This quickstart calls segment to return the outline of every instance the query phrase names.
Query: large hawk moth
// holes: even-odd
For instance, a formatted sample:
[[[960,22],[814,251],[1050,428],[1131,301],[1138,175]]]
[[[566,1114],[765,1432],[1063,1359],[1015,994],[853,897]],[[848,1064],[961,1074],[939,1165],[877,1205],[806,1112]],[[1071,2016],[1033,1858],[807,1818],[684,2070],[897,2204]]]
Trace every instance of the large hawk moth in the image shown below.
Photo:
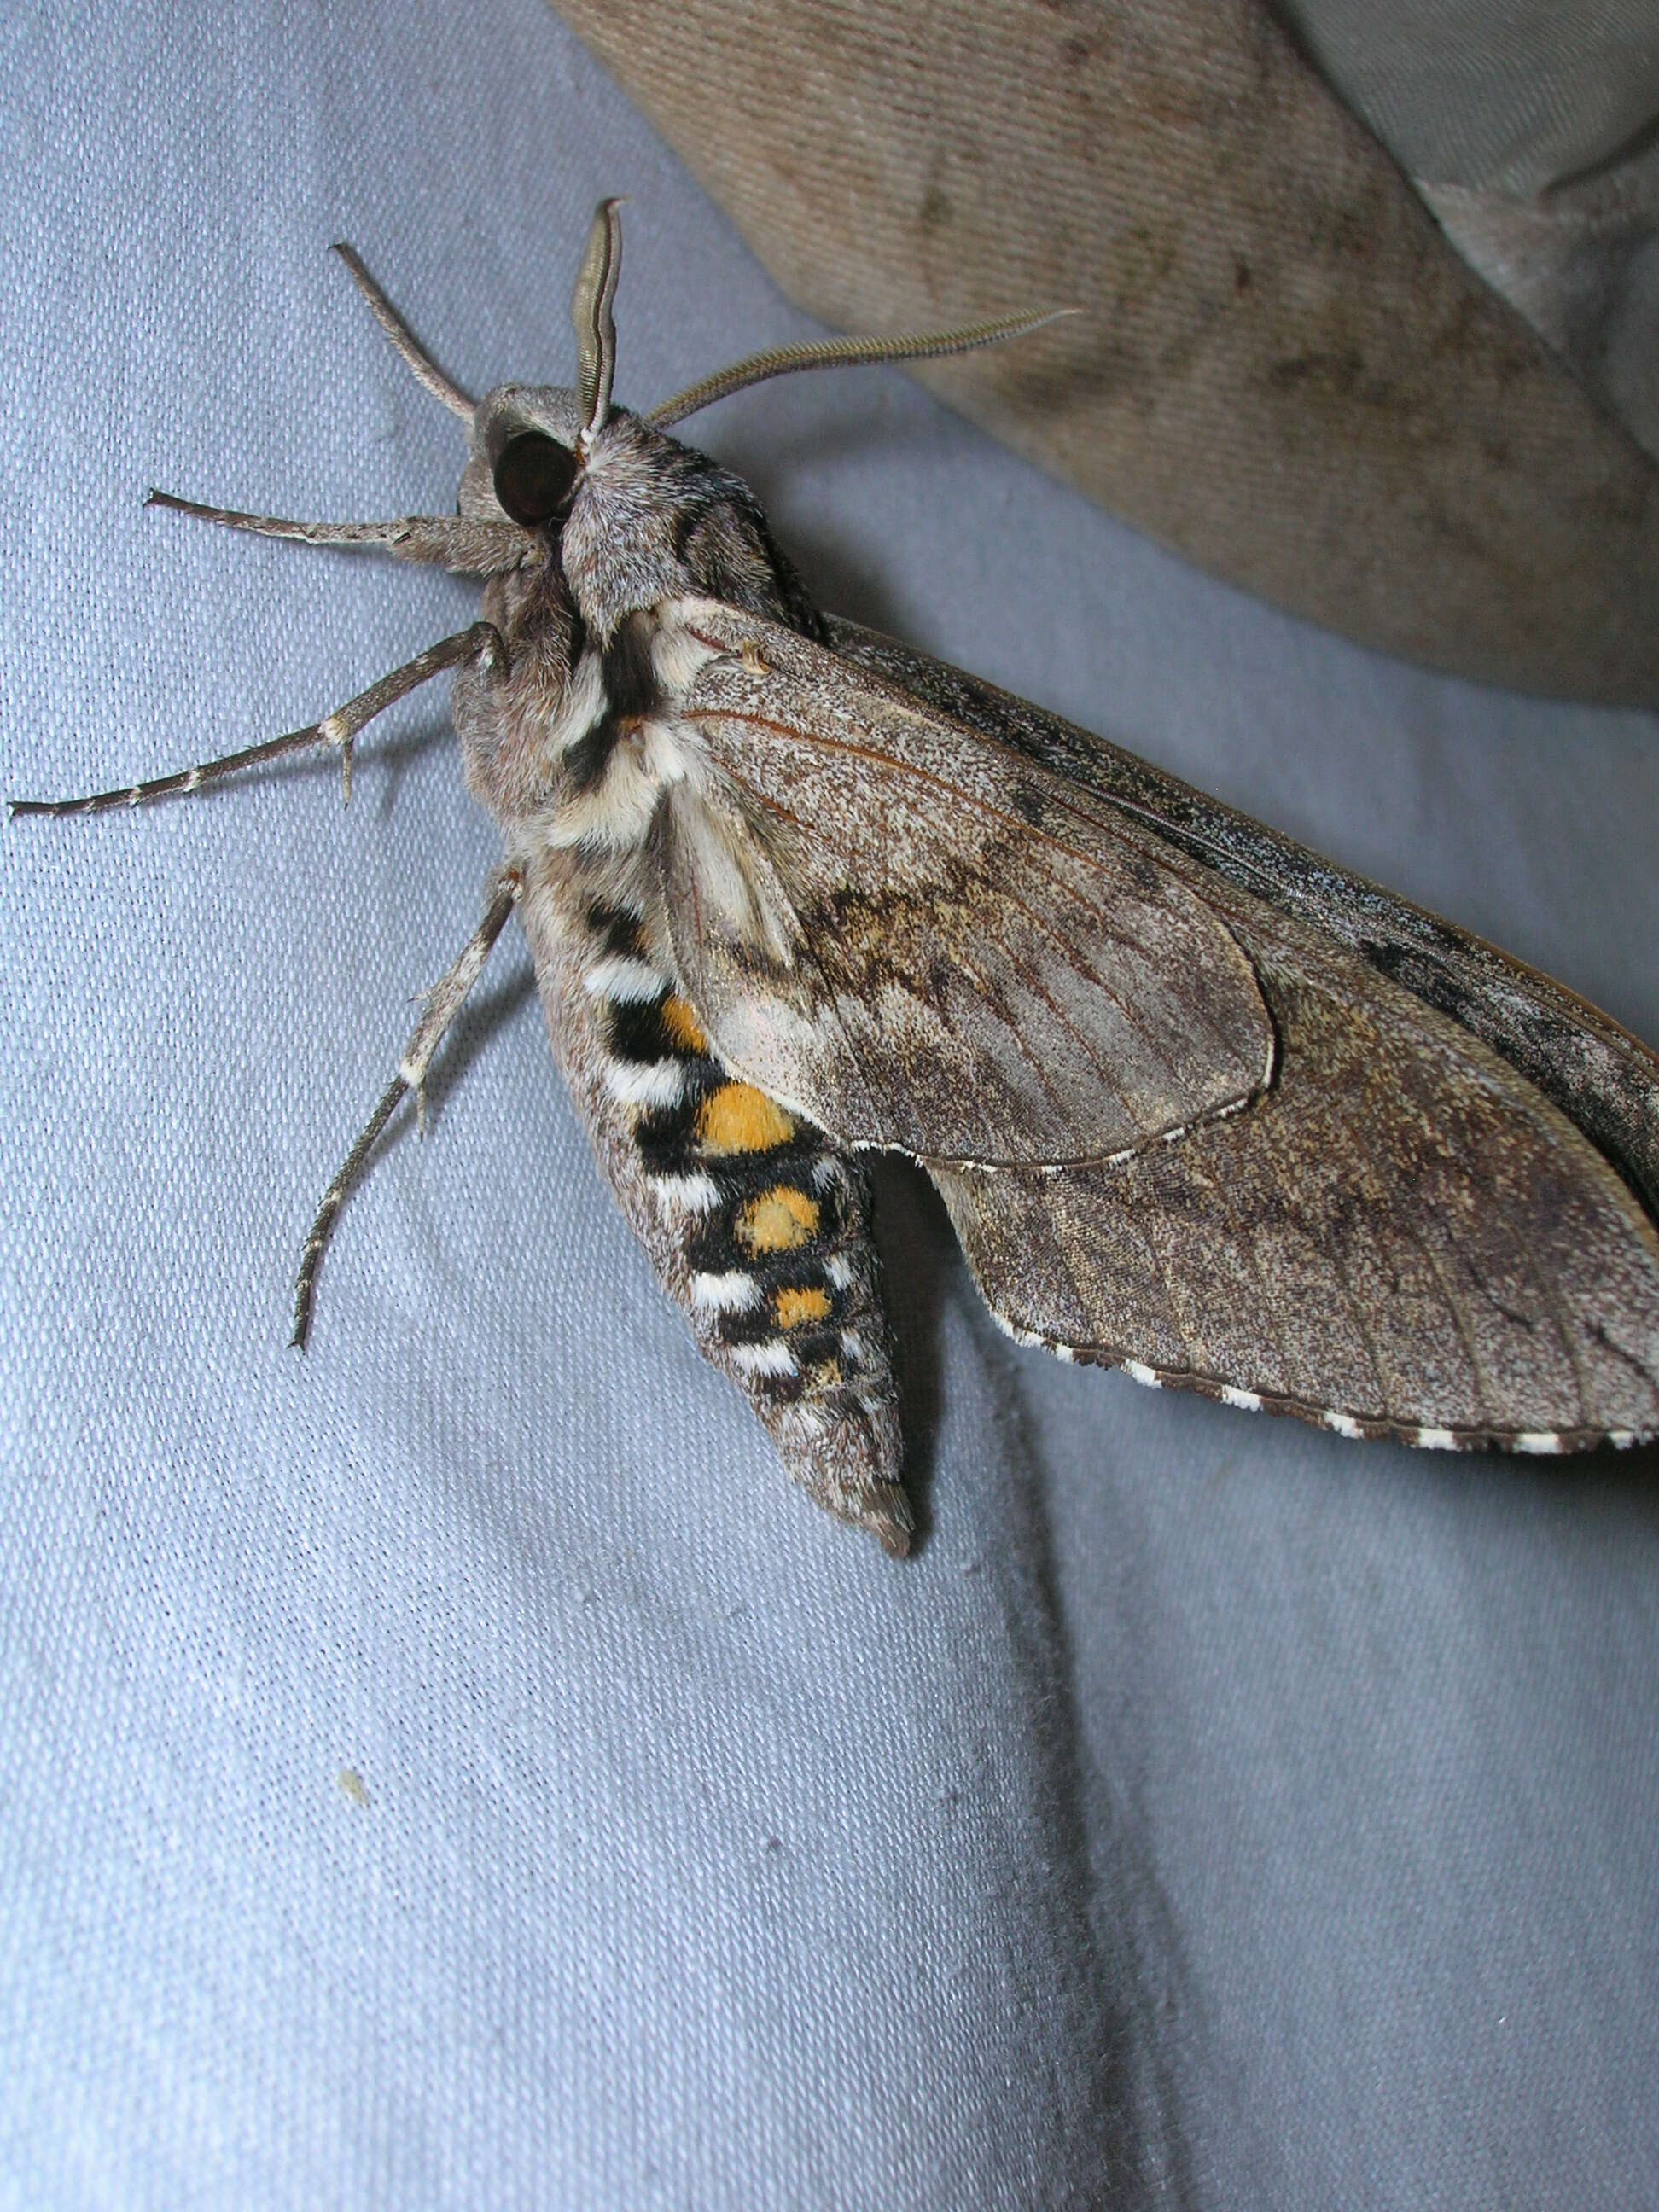
[[[353,741],[372,716],[442,669],[456,670],[453,713],[469,787],[499,821],[507,852],[482,926],[433,993],[392,1082],[325,1198],[300,1267],[295,1337],[305,1340],[319,1261],[349,1186],[406,1092],[419,1104],[428,1062],[512,913],[526,927],[556,1050],[605,1174],[702,1348],[750,1396],[791,1473],[822,1504],[902,1553],[909,1539],[896,1398],[860,1155],[875,1147],[908,1153],[939,1188],[991,1312],[1020,1341],[1360,1437],[1557,1453],[1659,1432],[1659,1060],[1610,1020],[1549,980],[1054,716],[814,606],[744,483],[668,430],[710,400],[784,370],[958,349],[1034,328],[1036,316],[930,336],[787,348],[741,362],[641,416],[612,403],[619,217],[609,202],[598,211],[573,301],[580,367],[574,388],[504,385],[475,403],[438,369],[352,252],[340,249],[392,343],[424,386],[467,423],[458,514],[374,524],[307,524],[153,497],[234,527],[325,544],[368,546],[484,580],[484,615],[309,728],[127,790],[15,809],[58,814],[144,803],[310,745],[338,749],[349,795]]]

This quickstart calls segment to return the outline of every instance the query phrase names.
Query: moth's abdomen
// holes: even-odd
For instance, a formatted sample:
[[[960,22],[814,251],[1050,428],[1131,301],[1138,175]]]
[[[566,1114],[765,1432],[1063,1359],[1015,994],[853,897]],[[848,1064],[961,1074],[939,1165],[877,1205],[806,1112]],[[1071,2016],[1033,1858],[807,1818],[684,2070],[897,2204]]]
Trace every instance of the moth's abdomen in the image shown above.
[[[556,1048],[608,1180],[707,1357],[738,1382],[767,1426],[791,1474],[836,1516],[870,1527],[892,1552],[904,1551],[912,1522],[900,1480],[902,1438],[864,1176],[852,1159],[757,1088],[733,1079],[714,1055],[691,1006],[676,993],[629,903],[586,896],[578,880],[550,875],[532,887],[525,914]]]

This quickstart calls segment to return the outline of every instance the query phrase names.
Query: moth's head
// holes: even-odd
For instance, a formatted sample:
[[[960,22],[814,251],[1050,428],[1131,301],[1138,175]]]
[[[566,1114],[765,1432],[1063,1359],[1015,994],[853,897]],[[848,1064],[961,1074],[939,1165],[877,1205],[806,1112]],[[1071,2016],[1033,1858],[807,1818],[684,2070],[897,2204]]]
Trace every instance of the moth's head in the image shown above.
[[[580,620],[573,634],[605,647],[628,617],[686,597],[730,600],[768,618],[790,620],[800,587],[771,538],[763,511],[747,486],[711,458],[665,434],[628,409],[612,408],[599,424],[584,412],[580,392],[553,386],[507,386],[489,392],[477,405],[458,507],[464,521],[514,525],[537,541],[526,571],[541,580],[538,606],[562,601]]]
[[[584,419],[577,391],[560,387],[507,385],[491,390],[478,402],[470,425],[470,453],[460,485],[458,505],[462,518],[471,520],[511,520],[526,530],[559,532],[569,514],[588,456],[583,443]]]
[[[612,307],[620,265],[621,234],[617,201],[607,199],[596,211],[572,301],[571,313],[578,344],[578,382],[574,388],[512,385],[495,387],[472,409],[469,426],[470,452],[457,506],[463,520],[509,521],[541,539],[550,556],[562,559],[564,532],[580,500],[591,499],[592,483],[616,439],[611,398],[616,361],[616,336]]]
[[[536,570],[564,593],[566,612],[605,643],[626,616],[680,593],[716,597],[787,619],[789,609],[775,605],[777,586],[798,592],[748,489],[713,461],[665,434],[670,425],[750,384],[803,369],[955,354],[1027,332],[1070,310],[1017,315],[951,331],[788,344],[750,356],[695,384],[641,416],[611,404],[617,350],[613,305],[622,255],[619,201],[602,201],[593,219],[571,305],[579,360],[574,387],[502,385],[476,403],[437,368],[350,247],[337,247],[392,344],[422,385],[467,422],[471,450],[459,494],[459,522],[446,544],[452,568],[483,576]]]
[[[657,418],[689,411],[684,393],[648,418],[611,404],[617,338],[611,309],[622,244],[616,202],[608,201],[596,213],[570,310],[578,343],[578,381],[574,387],[511,385],[496,387],[469,410],[469,458],[457,503],[463,522],[514,525],[537,539],[539,557],[530,562],[576,617],[572,634],[606,646],[628,617],[684,595],[730,598],[774,617],[787,615],[786,600],[799,588],[773,546],[761,510],[746,487],[713,460],[666,435]]]

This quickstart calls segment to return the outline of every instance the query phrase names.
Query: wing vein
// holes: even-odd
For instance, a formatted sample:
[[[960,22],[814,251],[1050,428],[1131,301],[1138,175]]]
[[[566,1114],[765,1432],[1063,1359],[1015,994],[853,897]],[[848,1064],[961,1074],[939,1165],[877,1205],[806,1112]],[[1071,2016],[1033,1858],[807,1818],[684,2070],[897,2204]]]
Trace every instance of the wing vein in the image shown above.
[[[952,781],[889,750],[829,736],[818,729],[785,722],[738,708],[723,705],[693,713],[692,720],[717,719],[739,722],[769,732],[774,736],[864,761],[927,785],[1005,828],[1015,830],[1022,841],[1030,838],[1089,864],[1091,857],[1020,815],[1003,810]],[[1083,816],[1103,836],[1144,858],[1144,848],[1107,820]],[[1014,753],[1026,770],[1042,772],[1039,764]],[[745,783],[744,787],[757,799],[764,796]],[[1045,775],[1045,789],[1055,779]]]
[[[1005,947],[1006,955],[1017,972],[1026,980],[1035,996],[1040,997],[1078,1042],[1081,1049],[1121,1103],[1127,1121],[1133,1126],[1139,1127],[1128,1092],[1110,1061],[1102,1057],[1084,1031],[1078,1028],[1043,983],[1040,975],[1010,948]],[[1140,1127],[1143,1140],[1158,1134]]]
[[[1467,1317],[1447,1281],[1445,1273],[1431,1247],[1415,1228],[1407,1227],[1405,1233],[1408,1241],[1421,1253],[1428,1266],[1468,1359],[1477,1398],[1481,1407],[1490,1413],[1492,1407],[1492,1393]]]
[[[1066,1118],[1066,1103],[1050,1080],[1041,1059],[1025,1049],[1017,1026],[1005,1016],[994,995],[994,985],[960,951],[957,957],[964,971],[981,984],[987,1005],[994,1009],[1006,1029],[1020,1047],[1023,1058],[1032,1069],[1053,1101],[1062,1121]],[[1127,1098],[1115,1078],[1085,1042],[1084,1048],[1110,1085],[1124,1101],[1126,1112],[1129,1110]],[[1019,972],[1030,977],[1030,972],[1012,951],[1005,948],[1012,963]],[[1033,989],[1046,999],[1048,995],[1034,980]],[[1066,1019],[1056,1006],[1054,1010],[1060,1019]],[[988,1134],[994,1136],[988,1122]]]

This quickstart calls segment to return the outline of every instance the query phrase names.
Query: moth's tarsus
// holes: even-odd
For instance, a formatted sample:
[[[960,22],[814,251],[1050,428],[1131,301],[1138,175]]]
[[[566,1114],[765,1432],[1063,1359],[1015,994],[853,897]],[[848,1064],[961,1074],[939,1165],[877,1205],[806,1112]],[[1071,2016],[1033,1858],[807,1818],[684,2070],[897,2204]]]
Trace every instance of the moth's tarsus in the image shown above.
[[[304,1350],[311,1322],[316,1276],[338,1213],[374,1145],[388,1124],[406,1088],[400,1073],[385,1092],[325,1194],[306,1241],[295,1285],[294,1326],[289,1347]]]
[[[780,375],[823,368],[943,357],[1007,342],[1082,312],[1074,307],[1029,312],[942,331],[849,337],[818,342],[805,342],[766,349],[703,379],[650,410],[645,420],[660,430],[742,389]]]
[[[55,801],[11,800],[11,816],[89,814],[143,805],[166,797],[190,795],[238,771],[323,744],[337,746],[341,753],[344,804],[350,803],[354,739],[366,725],[396,702],[437,674],[471,658],[483,660],[505,650],[495,625],[481,621],[441,641],[382,678],[318,723],[160,778],[102,793]]]
[[[423,388],[453,412],[470,422],[476,410],[476,402],[438,368],[349,243],[337,240],[331,249],[346,266],[392,346]]]
[[[236,530],[313,544],[385,548],[390,544],[390,534],[404,529],[416,518],[366,523],[335,523],[299,520],[228,508],[190,500],[151,486],[143,502],[146,507],[158,507]]]
[[[152,488],[144,502],[243,532],[323,547],[380,550],[404,562],[443,567],[455,574],[484,578],[533,565],[544,557],[537,538],[512,522],[469,520],[455,516],[410,515],[381,521],[336,523],[299,520],[228,509],[191,501]]]
[[[340,1211],[405,1092],[414,1097],[420,1133],[425,1130],[424,1086],[431,1059],[470,994],[522,891],[524,878],[518,868],[507,866],[497,872],[490,903],[482,923],[450,969],[426,996],[422,1017],[411,1035],[395,1075],[328,1188],[306,1240],[295,1284],[294,1328],[289,1345],[303,1351],[310,1326],[317,1275]],[[489,631],[491,625],[480,623],[475,629]]]

